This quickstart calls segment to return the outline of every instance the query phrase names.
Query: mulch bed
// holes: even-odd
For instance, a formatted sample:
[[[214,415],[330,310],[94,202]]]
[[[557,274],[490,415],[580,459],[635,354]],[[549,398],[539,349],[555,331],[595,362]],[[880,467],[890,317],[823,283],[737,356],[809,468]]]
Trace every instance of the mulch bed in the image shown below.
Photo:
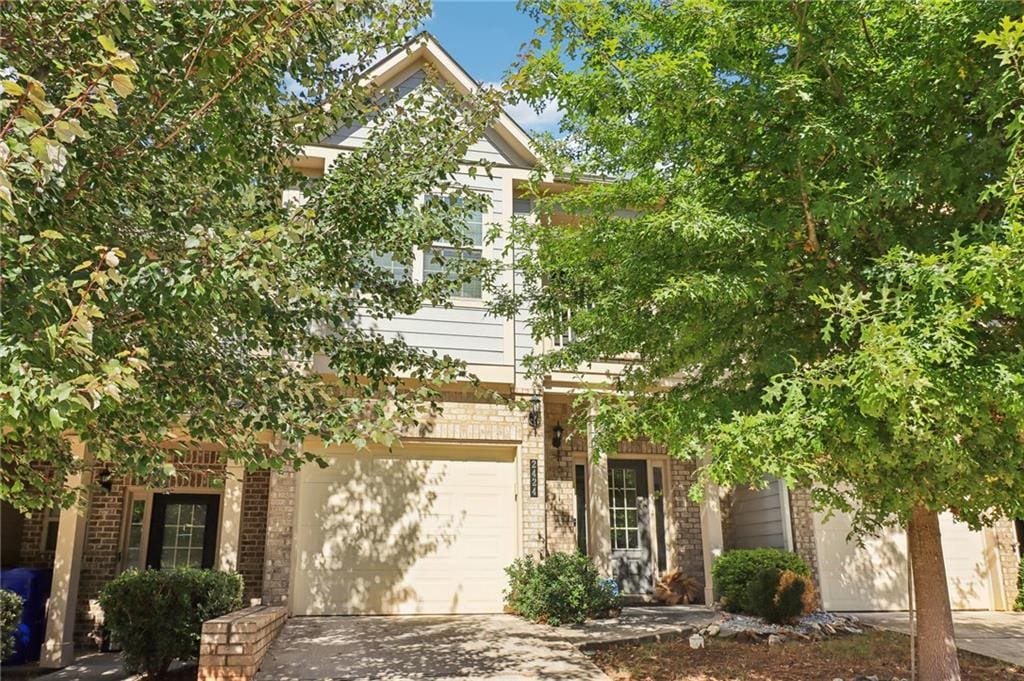
[[[910,677],[909,638],[894,632],[870,630],[864,634],[848,636],[816,642],[791,642],[775,647],[710,638],[705,649],[691,649],[685,639],[650,645],[625,645],[597,652],[593,661],[615,681],[829,681],[835,678],[851,679],[859,676],[876,675],[881,681]],[[1024,681],[1024,668],[962,651],[959,655],[963,681]]]

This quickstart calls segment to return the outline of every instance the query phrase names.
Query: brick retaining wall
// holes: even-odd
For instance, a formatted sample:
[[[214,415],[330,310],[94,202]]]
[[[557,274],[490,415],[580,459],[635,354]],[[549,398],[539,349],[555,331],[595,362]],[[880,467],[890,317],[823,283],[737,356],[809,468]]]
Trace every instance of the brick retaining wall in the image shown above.
[[[247,681],[254,677],[269,647],[280,631],[287,618],[287,608],[280,606],[255,606],[233,612],[203,623],[198,668],[198,681]]]

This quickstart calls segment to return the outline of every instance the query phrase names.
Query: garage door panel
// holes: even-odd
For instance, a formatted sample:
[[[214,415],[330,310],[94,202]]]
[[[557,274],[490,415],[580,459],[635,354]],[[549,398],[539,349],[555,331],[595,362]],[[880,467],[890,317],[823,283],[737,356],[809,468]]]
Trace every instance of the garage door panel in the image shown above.
[[[850,516],[837,513],[825,523],[823,514],[815,514],[815,523],[821,579],[820,587],[824,608],[834,610],[902,610],[908,607],[908,573],[905,532],[897,528],[886,529],[880,536],[863,538],[861,546],[847,539],[851,526]],[[990,587],[989,560],[984,535],[955,520],[949,513],[940,516],[940,527],[952,608],[961,610],[988,609],[992,603]]]
[[[516,555],[515,529],[514,464],[511,460],[460,460],[437,455],[432,459],[380,458],[347,455],[331,457],[327,469],[305,468],[299,475],[299,508],[296,537],[298,555],[294,600],[297,614],[438,613],[500,612],[505,581],[504,568]]]

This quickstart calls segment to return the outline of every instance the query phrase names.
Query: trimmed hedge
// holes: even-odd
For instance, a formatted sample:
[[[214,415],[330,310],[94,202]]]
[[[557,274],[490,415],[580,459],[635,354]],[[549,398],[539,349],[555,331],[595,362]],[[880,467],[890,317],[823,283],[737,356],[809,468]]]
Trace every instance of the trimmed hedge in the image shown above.
[[[24,600],[17,594],[8,590],[0,589],[0,661],[7,659],[14,652],[15,640],[15,634],[21,621]]]
[[[773,624],[784,624],[791,623],[802,615],[814,611],[815,597],[813,584],[809,578],[789,570],[781,571],[775,568],[770,568],[757,574],[747,587],[747,599],[753,612]]]
[[[592,561],[582,554],[554,553],[537,563],[530,557],[518,559],[505,569],[509,579],[509,586],[504,595],[507,610],[532,621],[545,622],[554,626],[570,623],[581,623],[587,619],[608,616],[609,612],[620,605],[615,583],[601,578]]]
[[[808,565],[798,554],[771,548],[760,548],[756,549],[737,549],[726,552],[713,563],[712,572],[716,594],[725,610],[732,612],[746,612],[757,614],[748,597],[748,585],[756,579],[759,574],[767,570],[790,571],[804,577],[811,577],[811,571]]]
[[[158,678],[164,675],[172,661],[198,657],[202,623],[242,607],[243,578],[234,573],[188,568],[163,570],[127,570],[103,587],[99,599],[104,615],[105,625],[122,648],[126,669],[131,672],[141,672]]]

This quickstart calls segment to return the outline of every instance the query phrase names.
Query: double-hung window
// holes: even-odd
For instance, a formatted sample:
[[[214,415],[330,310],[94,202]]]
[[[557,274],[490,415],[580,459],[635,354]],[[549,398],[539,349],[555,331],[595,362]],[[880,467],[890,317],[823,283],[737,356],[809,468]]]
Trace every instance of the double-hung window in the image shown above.
[[[479,211],[472,211],[467,215],[463,228],[464,241],[469,245],[462,247],[456,247],[444,242],[436,242],[424,254],[424,264],[423,269],[425,278],[442,274],[445,269],[442,263],[457,260],[465,260],[480,261],[483,256],[483,214]],[[455,292],[457,296],[468,298],[482,298],[482,285],[479,277],[475,277],[462,283],[460,289]],[[454,274],[449,274],[450,279],[454,280]]]
[[[408,279],[410,274],[407,266],[403,263],[397,260],[392,253],[380,253],[374,252],[371,256],[373,264],[383,270],[388,271],[396,282],[401,282]]]

